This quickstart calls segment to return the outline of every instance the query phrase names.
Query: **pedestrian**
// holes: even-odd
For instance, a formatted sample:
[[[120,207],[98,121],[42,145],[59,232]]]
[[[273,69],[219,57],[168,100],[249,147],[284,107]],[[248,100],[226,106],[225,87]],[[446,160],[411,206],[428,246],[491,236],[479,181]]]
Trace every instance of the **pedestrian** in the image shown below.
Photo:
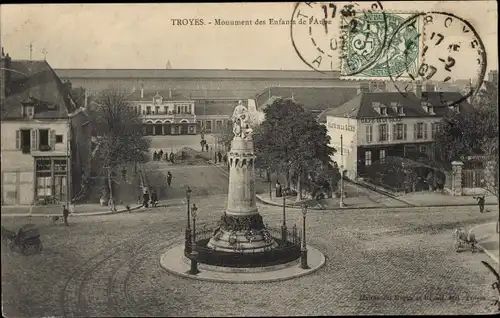
[[[149,206],[149,201],[150,197],[148,192],[146,187],[145,189],[144,187],[143,200],[143,206],[146,208],[150,207]]]
[[[169,170],[167,173],[167,183],[169,187],[171,184],[172,179],[172,175]]]
[[[281,197],[282,195],[282,190],[281,185],[279,181],[280,180],[278,180],[275,187],[276,187],[276,197]]]
[[[124,166],[121,171],[122,175],[122,180],[126,181],[126,177],[127,171],[125,167],[126,166]]]
[[[161,161],[163,157],[163,151],[164,150],[160,149],[158,159],[158,161]]]
[[[155,189],[153,189],[151,195],[151,203],[152,207],[156,207],[158,202],[158,197]]]
[[[170,154],[170,159],[171,163],[174,163],[174,155],[173,150]]]
[[[203,138],[200,142],[201,148],[201,152],[203,152],[204,151],[205,141]]]
[[[157,153],[158,152],[154,151],[153,156],[153,161],[156,161],[157,159]]]
[[[63,214],[63,217],[65,226],[69,226],[67,219],[69,215],[69,211],[66,206],[66,205],[63,204],[62,206],[63,212],[62,210]]]
[[[477,197],[473,197],[478,201],[478,205],[479,207],[480,213],[483,213],[484,211],[485,199],[484,194],[481,195]]]
[[[228,157],[226,152],[223,157],[223,158],[225,165],[227,165]]]
[[[220,151],[218,151],[217,156],[219,164],[220,163],[222,162],[222,155]]]

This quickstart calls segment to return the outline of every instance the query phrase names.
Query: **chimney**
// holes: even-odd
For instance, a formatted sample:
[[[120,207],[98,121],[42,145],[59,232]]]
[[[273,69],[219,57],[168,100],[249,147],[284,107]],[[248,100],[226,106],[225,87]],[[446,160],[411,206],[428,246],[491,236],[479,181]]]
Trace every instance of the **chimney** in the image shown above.
[[[84,108],[87,109],[88,105],[88,92],[86,88],[84,91],[84,98],[85,96],[84,103]]]
[[[369,83],[364,82],[360,82],[358,88],[357,93],[358,95],[362,93],[366,93],[370,92],[370,88]]]
[[[170,88],[169,91],[169,98],[172,99],[172,93]]]
[[[141,99],[145,98],[144,97],[144,89],[145,88],[141,87]]]
[[[9,72],[11,58],[10,58],[9,54],[5,55],[4,53],[4,49],[2,46],[1,50],[0,63],[0,100],[2,100],[6,97],[8,96],[7,88],[10,81],[10,70]]]
[[[436,91],[436,87],[435,84],[429,83],[431,82],[426,82],[425,85],[425,92],[432,92]]]
[[[498,71],[496,70],[491,70],[488,74],[488,81],[490,82],[497,83],[498,81]]]
[[[72,83],[68,80],[66,80],[63,85],[64,85],[65,88],[67,93],[70,95],[71,95],[72,91]]]
[[[418,99],[421,99],[422,97],[422,85],[420,81],[417,81],[415,85],[415,94]]]

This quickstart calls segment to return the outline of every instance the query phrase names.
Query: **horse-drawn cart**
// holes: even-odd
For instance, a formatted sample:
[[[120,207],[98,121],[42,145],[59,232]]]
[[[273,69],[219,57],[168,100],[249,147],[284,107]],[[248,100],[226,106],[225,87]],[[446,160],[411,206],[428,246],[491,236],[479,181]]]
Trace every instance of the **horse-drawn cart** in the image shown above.
[[[453,236],[455,240],[455,244],[454,245],[456,252],[459,252],[462,248],[466,247],[470,247],[470,248],[473,253],[476,252],[477,248],[476,246],[477,242],[475,236],[475,234],[471,231],[466,231],[462,228],[458,228],[453,231]]]
[[[41,252],[43,248],[43,245],[40,238],[40,234],[38,229],[36,225],[30,224],[26,224],[19,229],[17,233],[6,229],[2,227],[2,238],[8,241],[8,246],[12,252],[16,247],[20,250],[22,254],[27,254],[28,250],[33,249],[37,252]]]

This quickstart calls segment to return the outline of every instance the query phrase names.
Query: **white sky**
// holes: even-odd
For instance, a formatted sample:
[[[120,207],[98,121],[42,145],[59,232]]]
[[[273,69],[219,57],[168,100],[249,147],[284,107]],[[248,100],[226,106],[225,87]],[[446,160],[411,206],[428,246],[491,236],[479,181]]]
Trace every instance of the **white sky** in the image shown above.
[[[209,21],[219,18],[224,20],[291,19],[294,3],[213,3],[209,4],[145,4],[37,5],[29,4],[0,6],[1,44],[13,59],[29,59],[29,44],[33,42],[33,59],[43,59],[42,49],[48,51],[47,59],[53,68],[164,68],[169,59],[173,68],[186,68],[273,69],[310,69],[298,57],[292,46],[290,36],[290,26],[216,26],[212,25],[196,26],[172,26],[171,18],[202,18]],[[485,45],[488,56],[488,70],[498,68],[497,19],[497,5],[495,1],[425,1],[401,2],[382,2],[386,10],[412,11],[447,11],[469,21],[480,35]]]

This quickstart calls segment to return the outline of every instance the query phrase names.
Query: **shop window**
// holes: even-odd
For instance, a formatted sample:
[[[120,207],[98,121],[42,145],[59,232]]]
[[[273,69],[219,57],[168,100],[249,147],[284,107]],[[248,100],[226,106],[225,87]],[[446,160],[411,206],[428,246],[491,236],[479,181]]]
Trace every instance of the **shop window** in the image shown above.
[[[372,155],[371,151],[366,151],[365,154],[365,166],[370,166],[372,163]]]

